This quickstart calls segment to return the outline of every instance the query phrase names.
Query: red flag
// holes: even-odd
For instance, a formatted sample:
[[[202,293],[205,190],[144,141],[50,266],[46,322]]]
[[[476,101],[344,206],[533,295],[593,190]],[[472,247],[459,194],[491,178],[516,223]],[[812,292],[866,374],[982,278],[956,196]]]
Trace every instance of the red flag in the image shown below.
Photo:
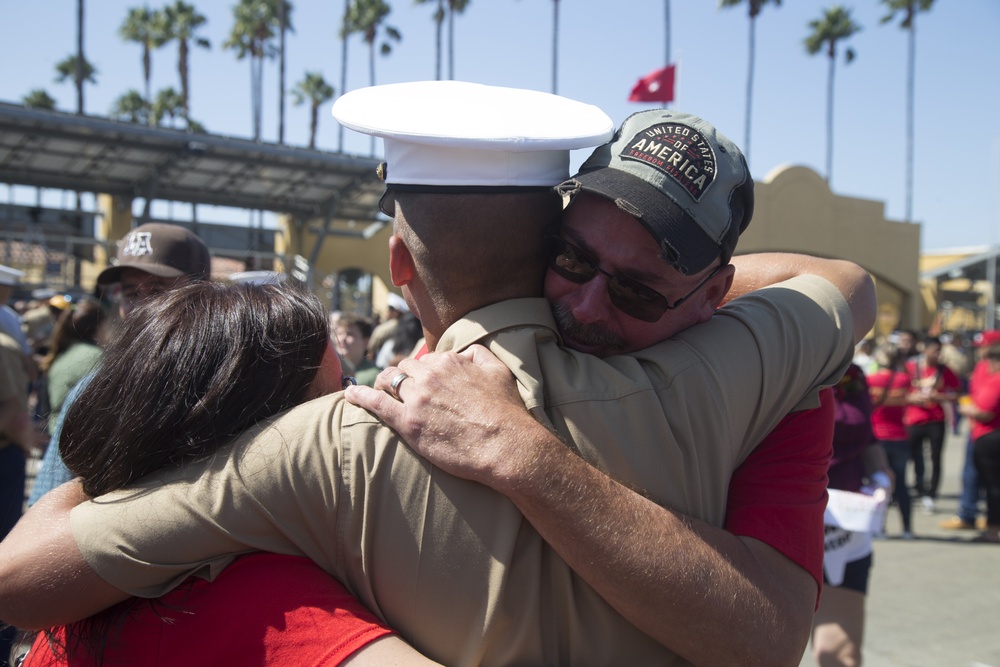
[[[632,90],[629,101],[636,102],[670,102],[674,100],[675,71],[675,65],[669,65],[664,68],[655,71],[639,80]]]

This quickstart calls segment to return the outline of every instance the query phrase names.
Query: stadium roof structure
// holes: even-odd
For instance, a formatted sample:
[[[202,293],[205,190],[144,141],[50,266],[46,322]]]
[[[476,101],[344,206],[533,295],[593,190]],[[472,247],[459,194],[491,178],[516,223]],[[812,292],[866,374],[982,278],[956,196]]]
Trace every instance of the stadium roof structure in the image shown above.
[[[288,214],[300,219],[322,219],[325,233],[334,233],[340,224],[353,229],[384,225],[387,221],[378,214],[377,204],[384,188],[375,175],[377,159],[173,129],[158,128],[104,118],[35,109],[0,102],[0,183],[145,198],[147,207],[143,217],[148,219],[149,201],[161,200],[234,207]]]
[[[981,246],[937,251],[924,255],[931,267],[921,271],[920,276],[922,280],[935,283],[939,300],[964,309],[983,313],[983,325],[985,329],[995,329],[1000,315],[1000,246]],[[992,308],[982,306],[984,296],[994,303]],[[984,285],[991,285],[991,294],[981,294]]]
[[[1000,247],[986,247],[966,248],[929,254],[951,255],[951,261],[939,264],[930,269],[921,271],[921,278],[925,280],[933,280],[940,282],[962,278],[974,281],[992,280],[998,285],[997,265],[1000,254]]]

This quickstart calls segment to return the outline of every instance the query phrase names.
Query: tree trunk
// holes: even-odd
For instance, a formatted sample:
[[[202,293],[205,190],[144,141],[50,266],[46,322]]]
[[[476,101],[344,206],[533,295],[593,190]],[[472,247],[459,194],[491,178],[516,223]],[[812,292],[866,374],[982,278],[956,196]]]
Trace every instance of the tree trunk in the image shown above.
[[[370,85],[375,86],[375,41],[373,38],[369,43],[369,71]],[[375,136],[370,136],[370,155],[375,156]]]
[[[310,135],[309,149],[315,149],[315,141],[318,124],[318,116],[319,104],[313,101],[311,108]]]
[[[558,49],[559,27],[559,0],[553,0],[554,17],[553,24],[553,49],[552,72],[552,94],[558,94]]]
[[[444,13],[443,0],[438,0],[437,9],[437,13],[435,17],[436,29],[436,51],[435,74],[435,79],[440,81],[442,76],[442,67],[443,27],[445,14]]]
[[[350,0],[344,0],[344,13],[342,18],[341,29],[342,36],[341,40],[342,46],[340,92],[341,96],[347,92],[347,71],[348,49],[348,36],[345,31],[346,22],[350,7]],[[343,153],[343,148],[344,126],[338,124],[338,151]]]
[[[77,101],[77,112],[80,116],[84,114],[84,14],[84,0],[77,0],[77,19],[78,23],[77,32],[77,52],[76,71]]]
[[[148,40],[143,46],[143,63],[144,83],[145,97],[148,103],[152,103],[151,94],[151,55]]]
[[[262,91],[263,58],[252,54],[250,59],[251,75],[252,112],[253,118],[253,136],[255,141],[261,141]]]
[[[831,43],[829,58],[827,113],[827,140],[826,179],[829,186],[832,182],[832,161],[833,149],[834,95],[835,57],[835,52]]]
[[[754,71],[755,51],[755,18],[751,16],[750,21],[747,81],[746,98],[745,136],[743,150],[748,166],[750,162],[750,156],[752,119],[752,102]]]
[[[286,4],[285,0],[279,0],[279,19],[280,27],[279,50],[279,112],[278,143],[283,145],[284,141],[285,115],[285,79],[286,69],[285,52],[286,24]]]
[[[913,218],[912,208],[913,196],[914,139],[915,93],[915,11],[909,23],[908,57],[907,70],[907,113],[906,130],[907,134],[905,190],[905,222],[912,222]]]
[[[448,23],[448,53],[449,67],[448,80],[454,80],[454,11],[449,2]]]
[[[178,71],[181,87],[182,107],[186,122],[189,121],[190,115],[189,90],[188,61],[188,55],[189,53],[187,40],[181,39],[179,42],[179,50]]]

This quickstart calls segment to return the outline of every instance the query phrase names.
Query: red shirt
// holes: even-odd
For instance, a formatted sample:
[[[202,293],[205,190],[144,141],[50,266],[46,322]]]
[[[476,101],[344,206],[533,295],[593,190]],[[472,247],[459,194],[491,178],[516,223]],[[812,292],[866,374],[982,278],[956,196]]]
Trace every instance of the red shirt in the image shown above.
[[[913,380],[913,390],[918,393],[925,390],[933,390],[939,393],[957,393],[961,387],[961,382],[957,375],[946,366],[940,364],[935,367],[929,367],[921,358],[907,363],[907,369]],[[909,404],[905,407],[904,420],[905,425],[918,425],[936,422],[942,422],[946,419],[943,405],[938,402],[932,402],[925,405]]]
[[[982,360],[977,364],[970,379],[970,396],[977,408],[994,413],[994,418],[986,423],[974,419],[971,420],[971,435],[974,440],[994,431],[1000,430],[1000,373],[990,373],[988,361]]]
[[[727,515],[724,528],[733,534],[757,539],[777,550],[812,575],[821,589],[823,580],[824,530],[823,519],[827,501],[827,471],[833,453],[834,407],[832,389],[824,389],[820,394],[821,404],[819,408],[792,413],[786,416],[755,449],[731,477],[727,502]]]
[[[339,664],[363,646],[392,632],[372,615],[343,586],[306,558],[256,552],[238,559],[211,582],[195,578],[159,599],[158,604],[136,599],[122,604],[130,604],[127,619],[107,631],[103,665],[184,666],[264,665],[332,667]],[[23,667],[89,667],[97,665],[87,643],[70,640],[71,655],[57,648],[53,649],[43,633],[38,635]],[[66,642],[65,627],[56,630],[59,642]],[[121,605],[105,613],[121,611]]]
[[[906,405],[884,405],[886,401],[896,399],[908,394],[911,384],[911,377],[906,371],[892,371],[888,369],[882,368],[867,377],[872,399],[872,425],[875,438],[880,441],[899,441],[908,439],[907,427],[903,422]]]

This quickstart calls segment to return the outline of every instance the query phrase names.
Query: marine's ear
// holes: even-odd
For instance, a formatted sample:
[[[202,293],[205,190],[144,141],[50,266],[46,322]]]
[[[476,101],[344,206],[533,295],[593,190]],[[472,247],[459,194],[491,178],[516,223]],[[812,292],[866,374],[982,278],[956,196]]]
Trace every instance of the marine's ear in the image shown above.
[[[402,238],[394,233],[389,239],[389,259],[390,275],[394,286],[401,287],[410,283],[414,279],[415,273],[415,269],[413,257]]]

